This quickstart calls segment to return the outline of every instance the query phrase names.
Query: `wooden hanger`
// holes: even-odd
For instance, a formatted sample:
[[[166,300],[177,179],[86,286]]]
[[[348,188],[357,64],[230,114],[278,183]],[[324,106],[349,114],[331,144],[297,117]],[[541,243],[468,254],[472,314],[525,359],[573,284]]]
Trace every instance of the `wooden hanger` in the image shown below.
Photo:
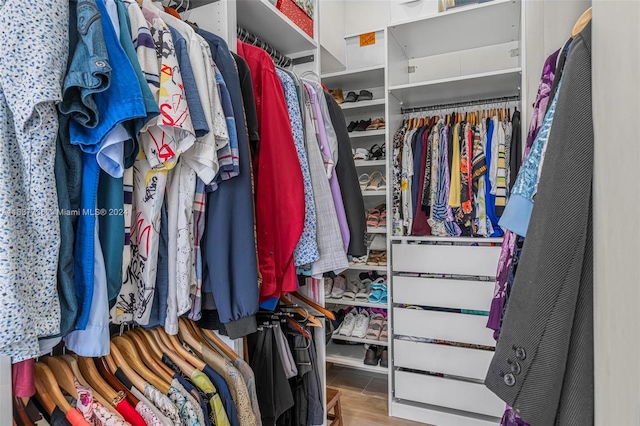
[[[311,335],[308,330],[302,327],[302,325],[298,322],[293,319],[294,318],[287,317],[286,319],[288,324],[292,326],[295,330],[308,340],[312,339],[311,338]]]
[[[83,376],[95,391],[97,392],[114,406],[121,400],[124,395],[117,392],[104,380],[98,371],[92,358],[86,357],[77,357],[78,366]]]
[[[112,340],[110,344],[111,355],[105,357],[108,365],[109,363],[108,357],[111,357],[115,364],[119,366],[122,371],[129,380],[140,392],[144,392],[145,384],[146,381],[135,371],[131,367],[120,351],[117,345]],[[158,387],[149,382],[161,392],[167,395],[170,386],[163,384],[163,388]],[[116,368],[111,371],[115,374]],[[112,367],[110,364],[109,366],[110,370]]]
[[[224,355],[221,349],[212,344],[204,335],[199,327],[196,326],[195,323],[183,317],[179,318],[179,330],[184,330],[184,333],[188,333],[190,335],[203,345],[216,352]]]
[[[115,391],[120,392],[124,392],[127,400],[133,407],[136,407],[139,401],[124,384],[117,379],[114,375],[109,369],[105,359],[103,358],[93,358],[96,367],[98,371],[105,380]]]
[[[592,7],[589,7],[578,19],[575,24],[572,30],[571,36],[576,37],[587,25],[592,19]]]
[[[119,350],[127,364],[149,383],[158,389],[164,394],[168,394],[170,387],[170,383],[168,383],[147,368],[140,358],[134,345],[131,340],[124,336],[116,336],[111,340]],[[118,363],[118,360],[115,356],[114,358]]]
[[[177,336],[166,334],[169,341],[173,346],[177,354],[181,356],[187,362],[201,371],[205,368],[207,364],[201,359],[197,357],[185,349],[180,341]],[[201,350],[198,343],[190,339],[191,344],[185,340],[185,342],[195,351],[197,347],[198,354],[200,350]]]
[[[108,354],[103,357],[110,371],[111,371],[114,375],[117,370],[118,367],[111,354]]]
[[[136,333],[144,338],[154,354],[160,360],[162,356],[162,352],[160,348],[154,338],[148,330],[137,328],[131,331]]]
[[[13,416],[14,424],[16,419],[19,421],[22,426],[35,426],[31,420],[26,410],[25,405],[21,398],[15,396],[11,399],[13,399]]]
[[[76,399],[78,399],[78,395],[75,384],[75,377],[69,365],[63,360],[56,357],[48,356],[42,360],[52,371],[59,387],[63,389],[66,393]]]
[[[173,349],[172,345],[163,329],[161,328],[152,329],[151,332],[160,346],[164,354],[176,364],[176,365],[181,371],[184,374],[188,377],[191,377],[195,370],[194,366],[190,364],[185,360],[180,358]]]
[[[305,309],[300,307],[294,307],[294,311],[303,317],[308,321],[308,325],[316,327],[323,327],[322,323]],[[282,303],[289,306],[294,305],[290,300],[283,296],[279,299]],[[301,300],[306,303],[303,299],[299,299]],[[309,299],[304,298],[308,301]],[[311,302],[315,304],[315,302]]]
[[[182,317],[178,322],[179,331],[179,335],[182,340],[193,350],[202,356],[202,345],[207,343],[200,340],[199,336],[196,335],[186,321],[182,321]]]
[[[157,375],[163,377],[167,381],[172,381],[173,371],[165,365],[166,370],[160,365],[164,365],[161,360],[161,356],[157,357],[155,353],[150,348],[144,337],[137,333],[133,332],[127,332],[126,336],[131,338],[136,345],[137,351],[145,365]]]
[[[36,396],[48,413],[51,415],[57,406],[65,415],[72,408],[61,392],[55,377],[50,368],[46,364],[39,362],[35,362],[35,378]]]
[[[322,314],[331,320],[335,320],[335,315],[330,311],[315,302],[304,295],[297,291],[295,291],[290,294]]]
[[[201,331],[204,335],[209,340],[225,355],[232,361],[235,361],[240,356],[236,352],[229,347],[225,342],[221,340],[219,336],[215,334],[212,330],[205,329],[201,329]]]
[[[66,354],[59,357],[64,360],[72,371],[75,377],[81,385],[92,390],[94,399],[95,399],[108,409],[111,413],[115,415],[119,418],[125,420],[122,416],[115,408],[111,406],[110,402],[108,401],[92,388],[89,383],[85,380],[80,371],[77,360],[73,355]]]

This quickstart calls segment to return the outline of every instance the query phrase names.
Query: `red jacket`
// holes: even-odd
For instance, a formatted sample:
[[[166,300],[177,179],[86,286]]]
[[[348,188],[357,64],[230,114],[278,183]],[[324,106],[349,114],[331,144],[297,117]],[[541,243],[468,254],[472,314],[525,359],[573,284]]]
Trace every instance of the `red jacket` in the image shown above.
[[[293,260],[293,252],[303,231],[305,212],[304,190],[302,173],[294,141],[283,88],[275,70],[273,62],[269,55],[261,49],[238,40],[237,47],[238,54],[246,60],[251,72],[259,125],[260,143],[253,162],[255,183],[257,241],[259,268],[263,279],[260,294],[260,301],[275,297],[279,297],[281,293],[297,290],[296,271]]]

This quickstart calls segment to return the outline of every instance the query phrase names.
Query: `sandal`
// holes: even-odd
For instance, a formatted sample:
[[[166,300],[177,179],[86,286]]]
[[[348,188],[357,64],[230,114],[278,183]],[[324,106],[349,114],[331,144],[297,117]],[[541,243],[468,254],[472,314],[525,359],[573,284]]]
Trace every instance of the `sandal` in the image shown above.
[[[383,118],[378,118],[373,120],[366,130],[373,130],[384,129],[385,127],[385,123]]]
[[[378,266],[378,254],[376,254],[370,253],[368,257],[367,262],[366,264],[372,266]]]
[[[369,227],[378,227],[381,215],[380,209],[376,207],[369,210],[367,217],[366,224]]]
[[[357,148],[355,151],[354,160],[367,160],[370,158],[370,154],[368,150],[364,148]]]
[[[380,216],[377,227],[385,227],[387,226],[386,217],[387,216],[386,207],[381,211]]]
[[[358,96],[355,92],[351,91],[349,91],[347,95],[344,99],[343,102],[346,103],[351,102],[355,102],[358,100]]]
[[[332,96],[335,99],[336,103],[341,104],[344,100],[343,93],[342,89],[330,89],[329,92]]]
[[[370,149],[370,158],[377,160],[382,158],[384,154],[383,150],[382,149],[378,144],[374,144]]]
[[[388,339],[388,320],[385,318],[379,338],[380,341],[387,341]]]
[[[378,261],[378,265],[381,266],[387,266],[387,256],[386,252],[384,252],[379,256]]]
[[[371,92],[367,90],[361,90],[357,96],[357,100],[360,101],[369,101],[373,99],[373,97],[372,92]]]
[[[369,182],[365,189],[366,190],[379,191],[386,190],[386,180],[380,171],[376,171],[371,174],[369,178]],[[362,184],[361,187],[362,189]]]
[[[359,290],[358,283],[357,279],[351,278],[350,278],[347,283],[347,289],[344,293],[342,297],[343,300],[355,301],[356,299],[356,294]]]
[[[363,256],[353,258],[353,264],[358,265],[365,265],[367,261],[368,256],[367,255],[363,255]]]
[[[383,327],[385,320],[384,314],[377,312],[373,314],[370,320],[369,325],[366,336],[366,339],[373,340],[379,340]]]
[[[362,191],[367,190],[367,189],[371,182],[371,178],[369,174],[365,173],[359,176],[359,181],[360,187]]]

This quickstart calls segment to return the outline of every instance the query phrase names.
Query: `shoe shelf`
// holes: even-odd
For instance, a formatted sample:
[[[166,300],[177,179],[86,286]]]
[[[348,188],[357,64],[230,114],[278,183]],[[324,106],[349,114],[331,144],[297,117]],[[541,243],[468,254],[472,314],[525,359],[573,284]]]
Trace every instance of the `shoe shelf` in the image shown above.
[[[366,191],[362,191],[362,195],[366,197],[367,196],[386,196],[386,191],[384,190],[364,190]]]
[[[354,265],[350,265],[348,269],[351,270],[372,271],[379,271],[386,272],[387,270],[387,266],[381,266],[369,265],[363,264],[365,265],[360,265],[352,264]]]
[[[380,99],[375,99],[368,101],[344,102],[340,105],[343,110],[347,110],[362,109],[370,107],[381,107],[383,108],[386,102],[384,98]]]
[[[387,346],[389,345],[388,341],[370,340],[371,339],[353,337],[349,336],[344,336],[336,334],[332,334],[332,339],[339,340],[341,340],[353,342],[367,344],[382,346]]]
[[[349,135],[351,139],[358,138],[364,138],[369,137],[382,136],[386,135],[386,130],[384,129],[377,129],[379,130],[357,131],[353,131],[349,133]]]
[[[364,302],[360,301],[341,299],[335,299],[325,298],[325,303],[328,304],[347,306],[367,307],[372,308],[376,308],[387,309],[389,304],[385,303]]]
[[[391,236],[391,241],[406,242],[444,242],[467,243],[502,243],[504,237],[490,237],[486,238],[482,237],[445,236]]]
[[[386,234],[387,230],[387,228],[383,226],[384,227],[367,227],[367,233],[370,234]]]
[[[329,342],[326,349],[326,362],[339,366],[353,368],[359,370],[384,374],[388,374],[388,368],[377,365],[376,366],[364,364],[364,360],[366,352],[363,345],[337,345],[333,342]]]
[[[355,166],[358,167],[365,167],[382,166],[386,166],[386,160],[355,160]]]
[[[361,68],[330,73],[322,74],[321,79],[323,84],[324,84],[329,88],[340,88],[352,90],[355,89],[363,89],[375,87],[384,87],[384,65],[372,66],[374,67]]]
[[[268,0],[238,0],[236,5],[237,9],[237,25],[248,30],[270,45],[276,47],[283,55],[288,55],[300,52],[315,50],[318,47],[316,41],[308,35],[279,10]]]

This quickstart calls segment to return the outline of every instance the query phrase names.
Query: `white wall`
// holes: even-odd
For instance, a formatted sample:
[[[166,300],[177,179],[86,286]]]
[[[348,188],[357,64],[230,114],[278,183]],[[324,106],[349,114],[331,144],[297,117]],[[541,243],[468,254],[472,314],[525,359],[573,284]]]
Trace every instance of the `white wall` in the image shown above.
[[[318,2],[319,8],[319,29],[320,43],[323,50],[322,55],[322,64],[323,72],[343,68],[346,63],[345,44],[344,40],[345,30],[345,0],[321,0]]]
[[[389,0],[344,0],[344,26],[346,35],[356,35],[382,29],[386,26],[389,21]]]
[[[593,73],[593,105],[595,141],[594,200],[594,251],[595,403],[595,425],[640,425],[640,268],[640,227],[635,223],[640,207],[640,179],[637,174],[640,161],[640,144],[637,134],[637,124],[640,113],[640,49],[638,45],[640,38],[640,1],[595,0],[593,7],[593,47],[592,51]]]

